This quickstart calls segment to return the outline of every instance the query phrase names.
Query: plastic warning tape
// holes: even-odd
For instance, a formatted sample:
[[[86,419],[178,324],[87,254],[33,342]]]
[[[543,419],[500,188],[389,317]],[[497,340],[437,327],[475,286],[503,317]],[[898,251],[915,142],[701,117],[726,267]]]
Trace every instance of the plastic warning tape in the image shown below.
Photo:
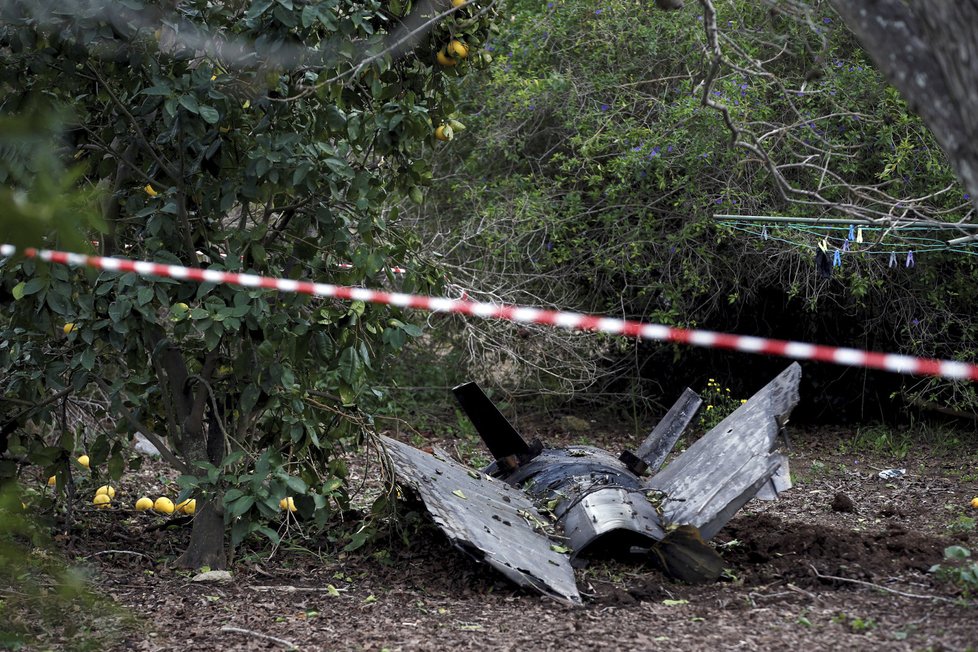
[[[673,327],[636,321],[520,306],[380,291],[361,288],[172,265],[30,248],[23,251],[26,257],[74,266],[83,266],[112,271],[132,272],[144,276],[233,285],[388,305],[439,313],[452,313],[524,323],[540,324],[569,329],[600,332],[657,341],[665,341],[696,346],[771,355],[802,360],[813,360],[848,366],[879,369],[902,374],[928,375],[956,379],[978,380],[978,366],[965,362],[924,358],[797,342]],[[0,256],[12,256],[16,250],[12,245],[0,245]]]

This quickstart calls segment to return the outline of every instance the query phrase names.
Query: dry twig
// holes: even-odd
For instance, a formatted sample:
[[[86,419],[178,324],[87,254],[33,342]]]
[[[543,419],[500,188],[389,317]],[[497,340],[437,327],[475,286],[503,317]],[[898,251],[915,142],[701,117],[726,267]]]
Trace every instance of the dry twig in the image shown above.
[[[289,650],[298,650],[299,648],[294,644],[286,640],[251,630],[226,625],[221,627],[220,631],[225,632],[236,633],[255,637],[275,643]]]
[[[951,599],[940,596],[917,594],[900,591],[869,582],[861,580],[822,574],[812,565],[809,565],[817,578],[855,584],[877,589],[886,592],[905,597],[919,599],[927,599],[945,602],[955,604],[956,600]]]

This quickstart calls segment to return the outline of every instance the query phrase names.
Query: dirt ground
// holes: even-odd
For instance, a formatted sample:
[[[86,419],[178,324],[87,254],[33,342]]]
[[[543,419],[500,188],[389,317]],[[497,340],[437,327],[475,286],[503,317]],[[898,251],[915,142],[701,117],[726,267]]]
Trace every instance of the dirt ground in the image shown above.
[[[237,555],[228,583],[199,583],[169,565],[189,537],[188,528],[152,529],[160,517],[126,511],[82,511],[77,526],[59,542],[70,558],[91,568],[98,589],[139,616],[141,624],[116,644],[118,650],[256,650],[297,648],[304,650],[694,650],[707,649],[978,650],[978,612],[974,596],[928,572],[950,544],[978,547],[971,497],[978,495],[978,438],[973,434],[898,449],[854,437],[851,431],[791,431],[791,463],[795,487],[776,502],[751,502],[714,540],[729,567],[721,583],[689,587],[667,580],[651,566],[599,561],[577,572],[585,606],[574,609],[509,585],[498,574],[460,554],[431,527],[414,531],[408,545],[378,546],[365,553],[343,554],[324,541],[298,540],[273,552],[262,549]],[[153,494],[167,478],[150,470],[122,482],[126,495]],[[591,441],[614,451],[636,438],[610,430],[588,434]],[[536,433],[552,444],[570,442],[567,434],[551,431]],[[883,480],[878,471],[894,467],[907,468],[905,477]],[[472,441],[442,441],[452,451],[473,451]]]

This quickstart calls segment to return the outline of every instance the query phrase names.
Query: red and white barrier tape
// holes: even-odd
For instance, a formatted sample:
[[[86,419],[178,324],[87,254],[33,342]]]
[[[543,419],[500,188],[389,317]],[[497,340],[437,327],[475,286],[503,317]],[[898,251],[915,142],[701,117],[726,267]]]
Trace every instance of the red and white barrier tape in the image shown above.
[[[30,248],[23,251],[26,257],[74,266],[84,266],[113,271],[133,272],[139,275],[271,289],[288,292],[390,305],[433,312],[453,313],[525,323],[544,324],[563,328],[607,333],[658,341],[666,341],[698,346],[772,355],[795,359],[814,360],[848,366],[875,368],[897,373],[938,376],[948,378],[978,380],[978,365],[964,362],[923,358],[804,343],[665,326],[634,321],[529,307],[377,291],[368,289],[154,263]],[[0,256],[12,256],[16,250],[12,245],[0,245]]]

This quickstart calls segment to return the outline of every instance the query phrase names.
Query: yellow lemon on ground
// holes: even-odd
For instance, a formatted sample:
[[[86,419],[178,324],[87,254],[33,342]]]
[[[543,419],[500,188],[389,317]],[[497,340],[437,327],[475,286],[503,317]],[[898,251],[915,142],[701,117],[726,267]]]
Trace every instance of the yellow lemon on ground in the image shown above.
[[[153,508],[156,512],[163,514],[172,514],[174,510],[174,505],[172,501],[165,497],[158,497],[154,503]]]
[[[136,501],[135,506],[136,511],[146,511],[154,508],[154,504],[150,498],[143,496]]]
[[[101,493],[94,496],[93,503],[96,508],[104,509],[111,505],[111,498],[107,494]]]
[[[468,56],[468,47],[464,43],[454,38],[447,47],[448,51],[450,54],[463,59]]]
[[[978,509],[978,497],[976,497],[971,500],[971,507]]]
[[[177,512],[181,512],[188,515],[193,515],[196,510],[196,499],[187,499],[176,505],[175,509]]]
[[[52,486],[52,487],[56,485],[56,476],[51,476],[48,480],[47,482],[48,486]]]
[[[116,494],[116,490],[111,486],[107,485],[103,485],[98,488],[95,495],[107,495],[110,499],[114,498]]]
[[[83,455],[77,458],[77,462],[82,466],[86,468],[90,468],[90,459],[88,455]]]
[[[69,322],[63,325],[63,333],[66,335],[73,331],[75,328],[75,324],[71,322]]]
[[[297,511],[292,497],[288,497],[280,500],[280,509],[284,510],[289,509],[287,510],[293,513]]]
[[[453,7],[458,7],[466,3],[469,0],[452,0],[452,2],[451,3]]]
[[[444,67],[451,67],[457,65],[458,61],[454,58],[448,54],[446,48],[442,48],[436,55],[436,59],[437,63]]]

